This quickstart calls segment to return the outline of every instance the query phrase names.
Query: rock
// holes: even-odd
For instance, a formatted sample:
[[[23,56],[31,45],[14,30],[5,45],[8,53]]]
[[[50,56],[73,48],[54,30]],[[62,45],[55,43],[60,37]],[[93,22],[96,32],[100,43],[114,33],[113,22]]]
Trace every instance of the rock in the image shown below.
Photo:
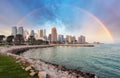
[[[66,77],[60,77],[63,78],[68,78]]]
[[[46,78],[50,78],[52,77],[48,74],[47,73]]]
[[[18,60],[21,58],[17,56],[15,59]]]
[[[34,76],[36,73],[35,72],[31,72],[30,75],[30,76]]]
[[[19,60],[17,61],[16,62],[16,63],[20,63],[20,60]]]
[[[38,77],[41,78],[46,78],[46,72],[44,71],[42,71],[38,73]]]
[[[85,78],[83,77],[78,77],[81,78]]]
[[[34,70],[30,70],[30,72],[34,72]]]
[[[94,78],[98,78],[96,75]]]
[[[29,66],[25,68],[26,71],[30,71],[28,70],[32,69],[31,66]]]

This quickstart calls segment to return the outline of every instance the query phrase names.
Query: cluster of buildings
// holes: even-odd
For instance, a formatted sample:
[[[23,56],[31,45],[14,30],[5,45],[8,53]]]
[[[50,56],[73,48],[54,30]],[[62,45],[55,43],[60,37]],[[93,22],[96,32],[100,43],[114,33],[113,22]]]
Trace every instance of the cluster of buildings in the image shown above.
[[[30,33],[27,31],[23,29],[25,28],[21,27],[16,28],[18,27],[12,27],[12,33],[10,33],[14,36],[16,36],[18,34],[22,35],[24,39],[25,40],[26,40],[31,36],[35,37],[35,39],[39,39],[43,40],[48,41],[51,43],[61,43],[65,44],[63,43],[72,44],[85,44],[86,43],[86,39],[85,36],[82,35],[77,38],[75,36],[67,35],[65,36],[57,33],[57,31],[56,27],[52,27],[51,30],[51,32],[47,37],[46,33],[46,29],[42,29],[38,30],[38,31],[36,34],[34,30],[31,30]]]

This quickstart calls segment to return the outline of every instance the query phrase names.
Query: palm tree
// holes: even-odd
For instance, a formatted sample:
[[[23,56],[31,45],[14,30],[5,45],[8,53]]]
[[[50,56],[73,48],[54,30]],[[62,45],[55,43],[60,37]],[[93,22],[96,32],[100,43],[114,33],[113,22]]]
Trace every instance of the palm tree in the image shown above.
[[[40,39],[36,40],[35,44],[37,45],[41,45],[44,44],[44,41]]]
[[[30,36],[28,39],[28,44],[33,45],[35,44],[36,40],[34,36]]]
[[[3,42],[3,39],[6,37],[4,35],[0,35],[0,44],[4,43]]]

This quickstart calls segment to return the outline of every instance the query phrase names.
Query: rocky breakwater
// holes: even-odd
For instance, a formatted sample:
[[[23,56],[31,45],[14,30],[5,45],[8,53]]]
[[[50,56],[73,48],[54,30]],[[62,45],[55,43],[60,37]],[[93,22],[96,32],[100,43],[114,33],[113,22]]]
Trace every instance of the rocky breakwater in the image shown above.
[[[39,78],[97,78],[94,74],[88,73],[83,72],[70,69],[67,69],[66,67],[59,65],[53,64],[40,60],[32,59],[25,57],[14,54],[12,53],[17,53],[18,49],[17,51],[18,48],[14,48],[14,50],[10,49],[12,50],[9,49],[6,53],[6,55],[11,56],[16,59],[16,63],[19,63],[21,66],[21,68],[28,72],[30,76],[34,76],[37,75],[38,77]],[[17,52],[11,52],[15,50]],[[19,49],[20,51],[20,48]]]

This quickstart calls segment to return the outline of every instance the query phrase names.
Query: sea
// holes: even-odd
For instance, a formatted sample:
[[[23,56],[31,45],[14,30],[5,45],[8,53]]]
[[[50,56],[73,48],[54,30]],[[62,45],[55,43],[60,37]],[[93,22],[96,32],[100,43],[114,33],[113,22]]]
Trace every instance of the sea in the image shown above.
[[[62,65],[69,68],[75,69],[79,71],[85,72],[92,73],[102,78],[120,78],[120,44],[97,44],[93,47],[81,47],[65,46],[59,46],[46,48],[32,49],[27,51],[22,54],[21,55],[26,57],[36,59],[40,59],[51,63],[56,64]]]

